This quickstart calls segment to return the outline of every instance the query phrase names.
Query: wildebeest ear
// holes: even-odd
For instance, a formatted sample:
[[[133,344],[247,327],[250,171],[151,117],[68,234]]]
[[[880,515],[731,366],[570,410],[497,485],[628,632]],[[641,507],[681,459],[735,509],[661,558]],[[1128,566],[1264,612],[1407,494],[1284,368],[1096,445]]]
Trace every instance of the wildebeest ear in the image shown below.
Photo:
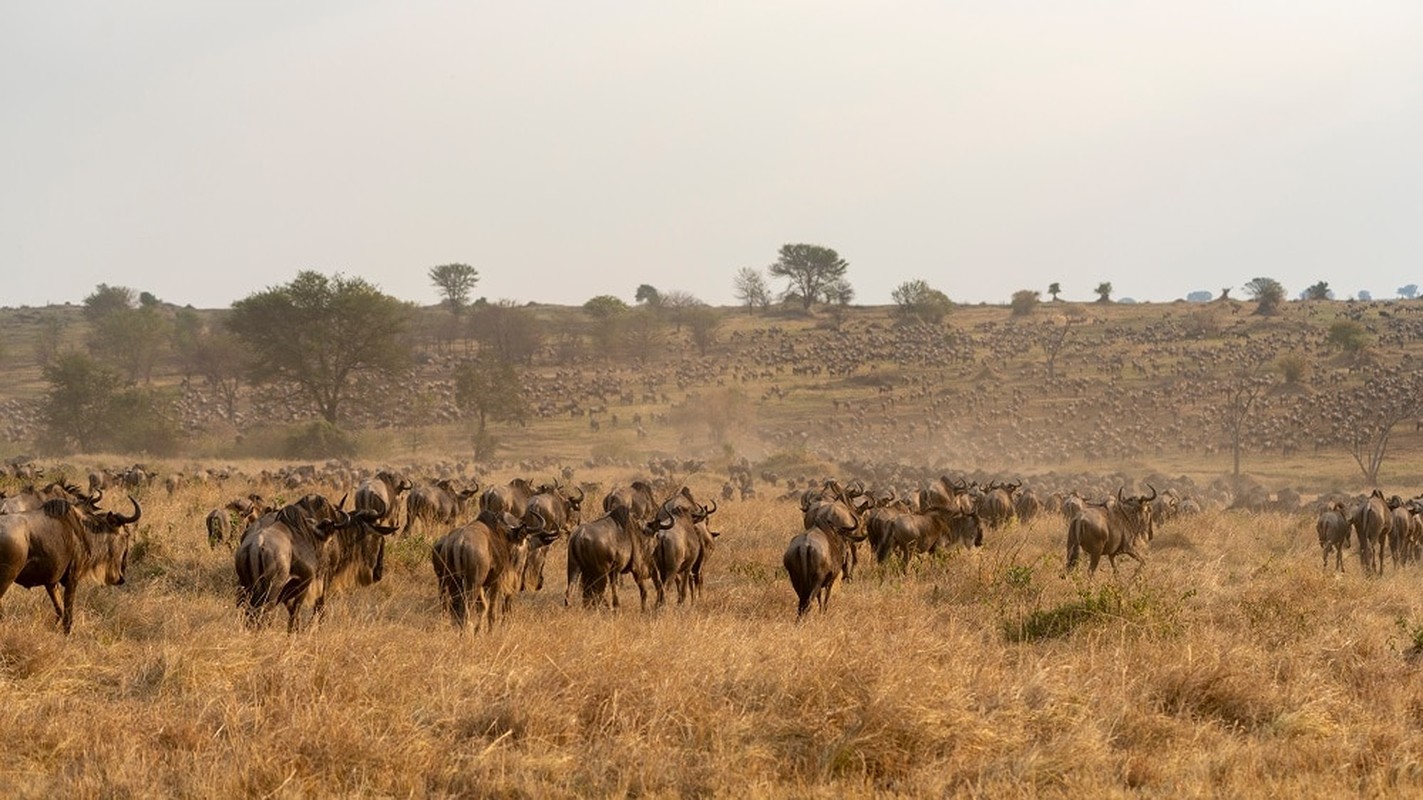
[[[392,534],[399,530],[399,526],[387,526],[371,523],[370,526],[376,532],[383,536],[387,536]]]

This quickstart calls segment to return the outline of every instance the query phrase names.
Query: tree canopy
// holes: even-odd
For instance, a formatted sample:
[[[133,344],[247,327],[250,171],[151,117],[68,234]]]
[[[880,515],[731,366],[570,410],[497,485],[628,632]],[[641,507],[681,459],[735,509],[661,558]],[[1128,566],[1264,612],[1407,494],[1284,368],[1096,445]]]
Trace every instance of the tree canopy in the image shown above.
[[[433,285],[440,290],[444,300],[455,314],[459,314],[468,304],[471,291],[478,281],[478,271],[470,265],[461,263],[451,263],[430,268],[428,274]]]
[[[1266,316],[1279,314],[1286,295],[1283,285],[1275,279],[1266,277],[1257,277],[1246,283],[1244,287],[1246,291],[1257,303],[1255,314]]]
[[[734,290],[736,298],[747,307],[748,312],[753,313],[757,307],[764,309],[770,305],[770,292],[764,277],[759,270],[751,267],[744,267],[738,271],[734,281]]]
[[[796,294],[800,299],[803,307],[808,309],[817,300],[831,301],[829,294],[833,292],[836,300],[847,302],[844,289],[849,285],[842,280],[850,264],[833,249],[811,244],[784,244],[779,250],[777,260],[769,266],[768,271],[774,277],[786,278],[788,282],[787,294]]]
[[[262,290],[234,303],[228,325],[253,353],[252,376],[255,381],[286,383],[297,387],[313,409],[332,425],[338,424],[341,408],[359,376],[397,371],[409,363],[410,350],[405,335],[410,318],[409,307],[362,279],[337,275],[330,277],[314,271],[302,271],[291,283]]]
[[[923,279],[915,279],[902,283],[891,292],[891,298],[897,305],[899,313],[908,318],[915,318],[928,322],[940,322],[949,312],[953,304],[943,292],[933,288]]]
[[[1112,283],[1105,281],[1098,284],[1094,291],[1098,296],[1097,303],[1107,303],[1111,302],[1111,295],[1114,289]]]

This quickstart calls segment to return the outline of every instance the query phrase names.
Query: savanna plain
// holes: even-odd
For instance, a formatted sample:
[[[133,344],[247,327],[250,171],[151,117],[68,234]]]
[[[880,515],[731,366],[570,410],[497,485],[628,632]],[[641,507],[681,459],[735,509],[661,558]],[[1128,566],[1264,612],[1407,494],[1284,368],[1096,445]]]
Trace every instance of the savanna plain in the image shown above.
[[[749,419],[722,431],[659,428],[599,430],[567,413],[500,430],[506,452],[471,470],[486,487],[519,476],[568,479],[597,493],[648,475],[648,459],[689,459],[669,480],[719,502],[702,597],[641,612],[634,585],[624,580],[619,609],[564,606],[564,542],[552,545],[545,588],[515,597],[511,614],[491,631],[458,632],[441,613],[429,556],[435,528],[392,537],[380,583],[333,590],[325,618],[288,635],[280,623],[248,631],[238,611],[232,552],[208,545],[203,516],[253,488],[291,501],[294,490],[256,479],[155,481],[131,490],[143,505],[123,587],[82,585],[72,636],[58,631],[43,591],[10,588],[0,618],[0,789],[7,797],[926,796],[1399,796],[1423,793],[1423,595],[1419,566],[1387,564],[1381,576],[1366,576],[1354,545],[1341,572],[1322,566],[1312,497],[1370,489],[1346,447],[1279,447],[1265,418],[1243,445],[1254,504],[1231,473],[1225,427],[1200,424],[1201,448],[1086,442],[1054,459],[1033,431],[1088,414],[1077,402],[1138,428],[1191,414],[1217,421],[1234,352],[1273,336],[1283,342],[1271,359],[1301,348],[1315,364],[1314,388],[1280,393],[1266,411],[1288,421],[1298,398],[1335,390],[1357,372],[1323,345],[1328,319],[1357,312],[1381,326],[1373,358],[1403,364],[1417,337],[1389,326],[1399,313],[1337,304],[1262,321],[1245,309],[1169,307],[1086,309],[1078,340],[1053,367],[1078,385],[1042,374],[1054,322],[1015,322],[1004,307],[964,309],[945,322],[957,362],[879,357],[842,373],[776,371],[745,381]],[[761,476],[755,494],[722,499],[727,470],[745,458],[754,471],[876,484],[873,462],[989,479],[1079,483],[1098,492],[1179,475],[1201,491],[1202,510],[1159,523],[1138,567],[1065,572],[1066,519],[1052,512],[986,531],[983,544],[878,564],[863,551],[852,581],[836,584],[827,609],[800,621],[780,556],[802,525],[797,501]],[[415,478],[464,455],[461,435],[433,424],[425,433],[370,433],[354,467],[395,466]],[[735,362],[735,338],[769,325],[827,348],[824,360],[840,359],[845,326],[872,325],[866,336],[893,336],[887,315],[826,328],[816,319],[728,321],[719,348],[686,363]],[[193,439],[194,453],[144,461],[153,473],[183,475],[220,465],[253,477],[282,463],[215,449],[216,435]],[[1418,442],[1411,419],[1400,427],[1380,479],[1389,493],[1417,494]],[[133,462],[132,455],[98,453],[39,459],[50,476]],[[1192,396],[1189,408],[1125,408],[1170,395],[1173,381],[1220,382],[1222,390]],[[891,419],[906,444],[877,453],[855,437]],[[814,437],[786,435],[830,420],[852,427]],[[955,387],[951,409],[930,403],[940,387]],[[350,488],[330,482],[312,487],[335,499]],[[1211,363],[1205,376],[1178,371]]]

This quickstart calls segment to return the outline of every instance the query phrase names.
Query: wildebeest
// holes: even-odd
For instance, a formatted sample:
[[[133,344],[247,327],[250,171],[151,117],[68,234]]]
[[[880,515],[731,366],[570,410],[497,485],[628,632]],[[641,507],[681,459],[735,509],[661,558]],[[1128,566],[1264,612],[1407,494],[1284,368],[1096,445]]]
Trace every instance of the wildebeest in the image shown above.
[[[518,591],[523,564],[532,543],[529,538],[530,527],[512,514],[484,509],[475,521],[455,529],[436,541],[432,547],[431,558],[439,589],[442,606],[454,624],[467,629],[470,623],[470,610],[472,603],[481,617],[473,624],[476,631],[482,621],[486,630],[491,630],[500,613],[506,613],[514,595]],[[533,527],[537,531],[544,527],[535,514]]]
[[[573,581],[580,576],[584,606],[590,607],[603,601],[606,594],[611,593],[611,606],[615,608],[619,605],[615,578],[621,574],[631,574],[638,588],[643,611],[647,605],[647,583],[651,575],[653,538],[634,521],[628,507],[618,506],[605,516],[579,525],[571,534],[568,542],[567,585],[564,603],[570,604]]]
[[[533,545],[525,562],[520,589],[531,587],[536,591],[542,589],[544,580],[544,568],[549,545],[561,535],[568,533],[582,521],[581,504],[585,495],[580,486],[576,497],[571,496],[556,482],[551,485],[542,486],[528,501],[523,516],[524,524],[528,525],[535,514],[542,522],[541,529],[533,529],[542,535],[538,540],[541,544]]]
[[[1004,484],[995,481],[990,484],[987,490],[978,503],[977,509],[979,518],[990,527],[995,529],[1016,520],[1016,511],[1014,501],[1014,494],[1021,486],[1021,482]]]
[[[919,513],[899,515],[888,523],[886,534],[875,553],[878,562],[884,563],[892,552],[899,552],[902,564],[906,569],[913,554],[933,552],[942,544],[962,541],[967,546],[982,546],[982,531],[979,516],[976,512],[965,513],[940,507],[931,507]]]
[[[131,534],[127,527],[140,519],[143,511],[137,500],[130,496],[134,514],[126,516],[113,512],[95,511],[59,498],[46,500],[38,509],[0,516],[0,598],[13,583],[26,588],[44,587],[64,632],[71,633],[73,619],[73,605],[78,582],[89,575],[108,585],[124,584]],[[63,587],[63,604],[56,595],[56,587]]]
[[[519,519],[523,519],[528,501],[538,490],[525,478],[515,478],[502,486],[490,486],[484,493],[481,499],[481,508],[500,513],[508,513]]]
[[[1384,547],[1392,528],[1392,516],[1382,493],[1379,489],[1374,489],[1370,495],[1359,500],[1352,507],[1350,518],[1359,540],[1359,554],[1365,573],[1383,575]]]
[[[841,575],[847,573],[850,568],[850,543],[865,539],[864,533],[857,533],[857,525],[839,527],[821,527],[809,528],[792,538],[783,556],[783,563],[798,598],[797,620],[802,619],[809,609],[812,598],[816,598],[822,613],[826,609],[832,588]]]
[[[241,536],[251,524],[265,514],[276,509],[267,504],[261,495],[254,493],[232,500],[221,509],[214,509],[206,516],[205,523],[210,549],[223,542],[227,542],[230,548],[234,547]]]
[[[1316,523],[1316,529],[1323,554],[1323,567],[1326,571],[1331,551],[1335,553],[1337,570],[1343,572],[1342,552],[1348,547],[1353,527],[1347,516],[1344,504],[1340,502],[1334,502],[1320,513]]]
[[[413,488],[406,497],[407,516],[401,535],[408,534],[417,521],[445,525],[452,524],[465,513],[470,498],[476,496],[479,491],[479,486],[476,482],[472,488],[458,490],[449,479],[440,479],[431,484]]]
[[[374,477],[362,481],[355,490],[354,502],[356,511],[374,511],[376,515],[375,521],[381,524],[396,524],[395,516],[399,507],[400,495],[413,489],[410,481],[386,470],[376,472]]]
[[[1102,555],[1106,555],[1116,573],[1115,556],[1124,555],[1138,561],[1138,572],[1146,561],[1134,549],[1135,543],[1143,536],[1148,542],[1154,537],[1154,525],[1152,515],[1152,502],[1157,496],[1156,490],[1148,485],[1152,492],[1151,496],[1125,496],[1120,488],[1115,498],[1110,498],[1103,504],[1090,503],[1085,505],[1069,523],[1067,541],[1067,571],[1076,567],[1080,550],[1085,550],[1090,558],[1088,575],[1094,574]]]
[[[62,478],[41,487],[28,486],[13,496],[4,497],[0,502],[0,514],[12,514],[38,510],[49,500],[60,499],[81,506],[90,511],[95,511],[102,497],[102,490],[97,490],[89,495],[84,494],[77,486],[68,483]]]
[[[709,529],[709,516],[717,511],[714,501],[711,507],[702,507],[699,512],[689,513],[680,510],[674,514],[662,514],[646,524],[645,531],[653,534],[653,578],[659,607],[665,604],[666,588],[669,581],[676,585],[679,606],[690,597],[694,602],[700,596],[703,578],[702,569],[714,541],[720,534]]]
[[[800,506],[803,513],[802,522],[805,529],[822,528],[826,530],[854,530],[860,527],[864,513],[874,502],[873,498],[863,492],[863,488],[857,485],[844,490],[835,481],[827,481],[822,489],[810,490],[802,494]],[[858,542],[865,540],[865,535],[847,539],[849,546],[847,567],[844,576],[847,581],[853,580],[853,571],[858,562]]]
[[[322,496],[313,493],[257,520],[243,537],[233,557],[239,585],[238,601],[250,626],[257,626],[269,607],[281,602],[289,610],[288,631],[296,630],[301,607],[308,595],[314,595],[314,619],[319,619],[324,608],[326,590],[348,578],[361,586],[381,580],[383,572],[384,536],[395,532],[396,527],[375,525],[372,511],[349,513],[340,510],[345,501],[335,506]]]
[[[641,525],[651,520],[657,508],[652,486],[644,481],[634,480],[629,487],[618,487],[609,492],[603,500],[603,511],[609,514],[615,507],[626,506],[631,512],[632,520]]]

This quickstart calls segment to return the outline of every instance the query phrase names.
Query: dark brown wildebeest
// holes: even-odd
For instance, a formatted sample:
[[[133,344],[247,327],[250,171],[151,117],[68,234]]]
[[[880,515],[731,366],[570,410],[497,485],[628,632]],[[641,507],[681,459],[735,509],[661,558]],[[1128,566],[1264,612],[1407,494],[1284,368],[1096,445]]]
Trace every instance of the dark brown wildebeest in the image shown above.
[[[108,585],[120,585],[124,583],[131,534],[127,527],[140,519],[142,510],[137,500],[130,496],[134,514],[126,516],[113,512],[96,512],[63,499],[49,499],[36,510],[0,515],[0,598],[12,583],[27,588],[43,586],[54,608],[56,618],[67,635],[72,629],[74,600],[78,583],[89,575]],[[63,604],[56,595],[56,587],[63,587]]]
[[[481,508],[500,513],[508,513],[519,519],[523,519],[529,499],[538,491],[526,478],[514,478],[503,486],[491,486],[484,493],[481,499]]]
[[[521,590],[531,586],[536,591],[541,590],[544,582],[544,569],[549,545],[561,535],[568,533],[581,522],[581,503],[586,495],[581,488],[577,488],[577,497],[570,496],[556,481],[551,485],[543,485],[528,501],[522,518],[526,526],[531,524],[531,517],[536,514],[542,521],[542,528],[530,530],[544,535],[538,537],[539,544],[532,546],[525,562],[521,582]]]
[[[940,507],[931,507],[922,512],[911,514],[901,514],[888,523],[886,534],[875,554],[877,561],[882,564],[887,561],[891,552],[900,553],[903,568],[907,570],[910,559],[914,554],[934,552],[943,544],[961,542],[966,546],[982,546],[982,530],[978,514],[974,512],[965,513]]]
[[[589,607],[603,602],[607,594],[611,593],[611,606],[616,609],[619,605],[615,578],[622,574],[631,574],[639,590],[642,610],[647,606],[647,585],[652,569],[653,540],[642,527],[635,523],[628,508],[620,506],[602,518],[579,525],[569,536],[567,569],[568,579],[564,602],[570,604],[573,581],[580,577],[584,606]]]
[[[602,506],[605,513],[610,513],[615,507],[624,506],[630,509],[632,518],[637,524],[642,525],[650,521],[657,510],[657,505],[652,486],[644,481],[634,480],[629,487],[619,487],[612,490],[605,496]]]
[[[1316,523],[1316,529],[1323,554],[1323,567],[1326,571],[1331,551],[1335,553],[1337,571],[1344,572],[1342,557],[1343,550],[1348,547],[1353,527],[1347,516],[1344,504],[1340,502],[1334,502],[1320,513]]]
[[[276,509],[268,505],[260,494],[253,493],[241,498],[233,499],[222,508],[211,510],[204,521],[210,548],[215,548],[219,543],[226,542],[230,549],[236,545],[241,536],[254,521]]]
[[[438,585],[442,606],[454,625],[467,630],[470,626],[471,604],[480,615],[472,627],[477,631],[482,621],[486,631],[491,631],[499,615],[507,615],[519,586],[524,561],[533,543],[530,537],[530,528],[513,515],[484,509],[475,521],[455,529],[434,543],[430,557]],[[535,513],[533,529],[539,531],[545,526]],[[547,534],[535,533],[538,538]]]
[[[843,490],[835,481],[827,481],[823,489],[806,491],[801,498],[802,521],[805,529],[822,528],[829,530],[847,529],[852,531],[860,527],[864,513],[874,502],[873,498],[863,492],[863,488],[857,485]],[[853,571],[858,562],[858,543],[866,539],[866,535],[848,539],[849,545],[848,565],[844,577],[847,582],[853,579]]]
[[[450,479],[440,479],[433,484],[413,488],[406,497],[407,516],[401,535],[408,534],[416,522],[444,525],[454,524],[458,518],[465,514],[470,499],[479,493],[479,486],[476,482],[473,487],[468,489],[456,489]]]
[[[991,483],[978,503],[977,510],[979,518],[991,528],[995,529],[1016,520],[1016,513],[1013,494],[1021,487],[1021,482],[1004,484],[995,481]]]
[[[1018,519],[1022,522],[1026,523],[1030,522],[1042,513],[1043,505],[1041,500],[1032,488],[1018,490],[1014,497],[1014,503]]]
[[[689,513],[679,509],[676,514],[662,514],[645,525],[645,532],[653,535],[653,579],[659,607],[665,604],[666,588],[669,581],[676,584],[679,606],[690,596],[694,602],[701,593],[703,578],[702,570],[710,550],[719,533],[710,530],[708,519],[717,510],[714,500],[711,507],[702,507],[699,512]]]
[[[915,503],[922,498],[922,490],[916,490],[917,498],[913,492],[909,498],[898,499],[892,491],[883,496],[875,497],[875,505],[866,512],[863,518],[864,530],[866,534],[870,551],[878,554],[889,534],[889,524],[900,515],[914,512],[916,508]]]
[[[1158,496],[1156,490],[1148,485],[1152,492],[1151,496],[1124,496],[1121,488],[1117,494],[1100,505],[1094,503],[1086,504],[1068,524],[1066,569],[1070,571],[1076,566],[1081,549],[1089,555],[1089,575],[1094,574],[1102,556],[1106,554],[1115,574],[1118,569],[1114,559],[1121,554],[1137,560],[1139,572],[1145,561],[1134,549],[1135,544],[1142,536],[1149,542],[1153,537],[1152,501]]]
[[[851,543],[865,539],[865,534],[856,532],[857,526],[827,527],[809,528],[792,538],[783,556],[783,563],[798,598],[797,621],[801,620],[808,611],[813,597],[817,599],[821,612],[826,610],[832,587],[842,574],[846,574],[850,568]]]
[[[384,525],[392,525],[397,524],[395,517],[400,504],[400,495],[413,489],[411,482],[389,471],[381,470],[376,473],[374,477],[361,481],[356,490],[354,499],[356,511],[374,511],[376,515],[375,521]]]
[[[314,622],[324,611],[326,590],[349,579],[362,586],[381,580],[383,573],[384,537],[396,531],[396,527],[375,525],[371,511],[348,514],[341,510],[346,498],[335,507],[323,496],[312,494],[258,519],[243,536],[233,558],[239,585],[238,602],[250,627],[259,625],[270,607],[280,602],[289,612],[288,632],[298,627],[300,609],[308,595],[314,595]]]
[[[1374,489],[1369,496],[1357,500],[1353,506],[1349,516],[1359,540],[1359,554],[1365,573],[1383,575],[1384,548],[1392,527],[1392,516],[1382,493],[1379,489]]]

